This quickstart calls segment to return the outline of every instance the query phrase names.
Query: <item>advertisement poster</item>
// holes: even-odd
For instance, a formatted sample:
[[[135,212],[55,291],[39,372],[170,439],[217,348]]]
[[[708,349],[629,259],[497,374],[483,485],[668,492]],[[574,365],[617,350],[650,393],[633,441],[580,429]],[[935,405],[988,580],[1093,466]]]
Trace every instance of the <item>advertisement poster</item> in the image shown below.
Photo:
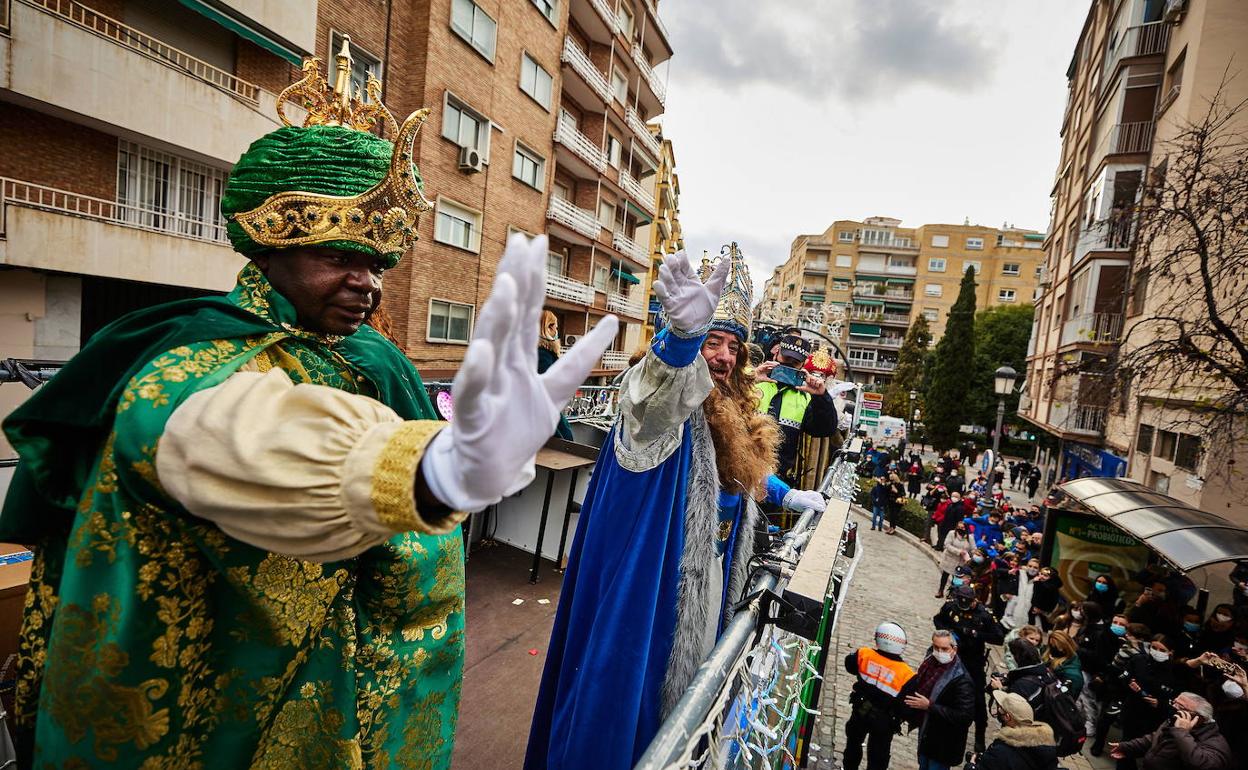
[[[1150,551],[1137,540],[1104,520],[1079,514],[1053,510],[1049,515],[1056,515],[1054,544],[1050,563],[1056,568],[1063,583],[1062,593],[1070,600],[1080,601],[1088,594],[1095,579],[1102,574],[1108,574],[1120,590],[1126,590],[1133,575],[1139,572],[1148,562]]]

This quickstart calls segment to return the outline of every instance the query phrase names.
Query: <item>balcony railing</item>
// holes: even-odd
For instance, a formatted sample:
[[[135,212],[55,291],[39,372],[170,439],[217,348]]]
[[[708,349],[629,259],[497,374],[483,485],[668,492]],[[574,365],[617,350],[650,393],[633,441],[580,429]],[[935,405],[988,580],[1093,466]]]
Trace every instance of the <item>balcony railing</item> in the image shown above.
[[[632,58],[661,105],[665,104],[666,98],[665,87],[647,60],[639,44],[633,43],[631,50]]]
[[[889,264],[886,269],[886,273],[894,275],[915,276],[917,275],[917,268],[912,265],[895,265]]]
[[[184,238],[220,244],[228,244],[225,224],[219,221],[209,221],[191,217],[178,213],[158,210],[147,207],[125,204],[7,178],[0,178],[0,233],[4,233],[6,222],[3,209],[13,205],[36,209]]]
[[[609,102],[612,98],[612,91],[606,77],[597,67],[583,50],[574,41],[570,36],[565,39],[561,57],[561,61],[570,65],[574,72],[578,74],[604,102]]]
[[[628,364],[629,354],[623,351],[612,350],[608,350],[603,353],[601,361],[601,369],[618,371],[627,368]]]
[[[1103,433],[1107,411],[1106,407],[1081,405],[1076,405],[1068,414],[1067,426],[1068,430]]]
[[[622,294],[614,293],[609,293],[607,300],[607,309],[612,312],[621,313],[636,317],[643,317],[645,307],[643,302],[640,298],[634,299]]]
[[[593,305],[594,291],[591,286],[562,275],[548,272],[546,276],[546,295],[552,298],[584,305]]]
[[[1168,44],[1171,25],[1163,20],[1127,28],[1116,48],[1106,59],[1107,65],[1102,81],[1106,89],[1114,80],[1112,76],[1122,59],[1126,58],[1161,54],[1165,52]]]
[[[659,15],[657,5],[653,0],[647,0],[646,4],[648,7],[650,15],[650,19],[652,19],[660,34],[666,41],[670,41],[671,37],[665,24]]]
[[[1114,343],[1118,341],[1121,330],[1122,314],[1114,313],[1089,313],[1078,316],[1064,324],[1062,339],[1063,344],[1084,342],[1098,344]]]
[[[850,365],[854,367],[879,371],[893,371],[896,367],[896,362],[891,361],[864,359],[858,359],[851,356],[849,360]]]
[[[606,153],[590,139],[576,128],[572,123],[561,116],[558,122],[554,136],[555,141],[566,147],[600,173],[605,172],[608,163]]]
[[[605,0],[591,0],[591,5],[611,32],[611,34],[617,34],[620,30],[618,17]]]
[[[256,106],[259,102],[259,87],[131,27],[71,0],[19,0],[30,6],[55,16],[133,51],[223,90]]]
[[[1107,154],[1131,154],[1148,153],[1151,149],[1154,130],[1154,123],[1150,121],[1115,124],[1096,148],[1092,161],[1097,162]]]
[[[626,123],[644,148],[653,155],[654,160],[660,161],[661,148],[659,143],[652,133],[647,129],[646,125],[633,107],[629,106],[626,110]]]
[[[903,343],[903,337],[881,337],[877,340],[876,344],[882,347],[895,349],[899,349]]]
[[[885,323],[906,324],[908,325],[910,318],[907,314],[891,313],[885,312],[879,316],[880,320]]]
[[[591,239],[596,239],[601,229],[600,223],[592,213],[583,209],[560,197],[552,196],[547,213],[547,218],[565,226]]]
[[[817,273],[826,273],[829,269],[829,263],[826,261],[811,261],[804,264],[803,268],[804,272]]]
[[[620,185],[628,195],[638,203],[652,216],[656,213],[656,204],[653,192],[647,190],[634,178],[625,171],[620,169],[619,175]]]
[[[639,263],[645,264],[649,263],[649,254],[646,248],[619,232],[614,232],[612,238],[612,247]]]

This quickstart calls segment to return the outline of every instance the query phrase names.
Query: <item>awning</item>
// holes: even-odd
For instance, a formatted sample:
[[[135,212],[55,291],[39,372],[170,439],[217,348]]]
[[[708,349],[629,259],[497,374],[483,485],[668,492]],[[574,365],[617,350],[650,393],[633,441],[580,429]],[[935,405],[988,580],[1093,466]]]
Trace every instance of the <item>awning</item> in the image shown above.
[[[879,306],[882,307],[885,303],[881,300],[869,299],[854,297],[852,302],[857,305]]]
[[[856,279],[874,282],[883,282],[887,280],[887,276],[880,274],[856,272],[855,275]]]
[[[618,268],[613,268],[613,272],[615,276],[628,283],[635,285],[640,283],[640,279],[633,274],[625,272]]]
[[[888,303],[886,302],[883,309],[887,312],[902,313],[909,315],[911,309],[909,305]]]
[[[879,325],[860,323],[851,323],[849,331],[851,335],[868,336],[878,337],[881,336],[881,328]]]
[[[193,10],[243,38],[286,60],[296,66],[301,66],[303,61],[303,53],[294,45],[250,24],[246,19],[236,17],[206,0],[178,0],[181,4]]]
[[[1072,508],[1097,515],[1139,540],[1180,570],[1186,572],[1206,565],[1248,558],[1248,530],[1222,517],[1189,506],[1176,499],[1154,491],[1136,482],[1120,478],[1087,477],[1068,482],[1057,487],[1066,501],[1075,503]]]
[[[885,280],[889,284],[903,284],[907,285],[914,284],[915,280],[911,278],[904,278],[890,277]]]
[[[800,295],[801,301],[808,302],[823,303],[826,299],[826,295],[822,294],[810,294],[804,293]]]

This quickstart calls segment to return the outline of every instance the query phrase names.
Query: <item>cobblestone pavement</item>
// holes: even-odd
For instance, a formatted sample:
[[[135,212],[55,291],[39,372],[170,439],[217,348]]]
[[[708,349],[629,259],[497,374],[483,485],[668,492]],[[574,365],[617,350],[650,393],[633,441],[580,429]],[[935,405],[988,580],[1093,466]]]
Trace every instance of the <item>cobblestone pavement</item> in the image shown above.
[[[809,767],[823,769],[839,768],[844,745],[844,727],[849,715],[848,700],[854,677],[845,671],[843,662],[846,655],[860,647],[873,645],[874,628],[886,619],[898,623],[907,632],[909,644],[903,657],[916,670],[930,641],[931,621],[942,603],[934,595],[939,579],[934,550],[901,530],[891,536],[869,530],[869,516],[855,507],[852,519],[859,524],[859,539],[863,552],[833,639],[825,672],[826,684],[822,692]],[[912,734],[896,736],[892,744],[891,770],[917,770],[917,729]],[[1078,755],[1062,759],[1061,765],[1070,770],[1101,770],[1112,766],[1112,761]],[[995,725],[990,718],[987,739],[990,744],[995,734]]]

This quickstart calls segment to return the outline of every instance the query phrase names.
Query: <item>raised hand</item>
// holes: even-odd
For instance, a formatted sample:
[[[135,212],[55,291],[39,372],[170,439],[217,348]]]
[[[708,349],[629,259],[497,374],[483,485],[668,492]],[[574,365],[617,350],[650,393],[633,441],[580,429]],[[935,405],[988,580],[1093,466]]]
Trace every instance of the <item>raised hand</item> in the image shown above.
[[[509,240],[490,294],[479,315],[473,337],[453,384],[454,416],[450,426],[433,439],[422,461],[422,471],[431,493],[447,506],[460,511],[477,511],[527,486],[535,476],[535,454],[554,432],[560,412],[589,374],[616,335],[618,324],[616,316],[607,316],[542,375],[537,374],[539,320],[545,297],[545,270],[548,248],[545,235],[530,240],[516,233]]]
[[[713,316],[728,275],[730,259],[721,259],[704,285],[683,251],[664,259],[660,266],[659,277],[653,285],[653,289],[673,330],[686,336],[704,334]]]

